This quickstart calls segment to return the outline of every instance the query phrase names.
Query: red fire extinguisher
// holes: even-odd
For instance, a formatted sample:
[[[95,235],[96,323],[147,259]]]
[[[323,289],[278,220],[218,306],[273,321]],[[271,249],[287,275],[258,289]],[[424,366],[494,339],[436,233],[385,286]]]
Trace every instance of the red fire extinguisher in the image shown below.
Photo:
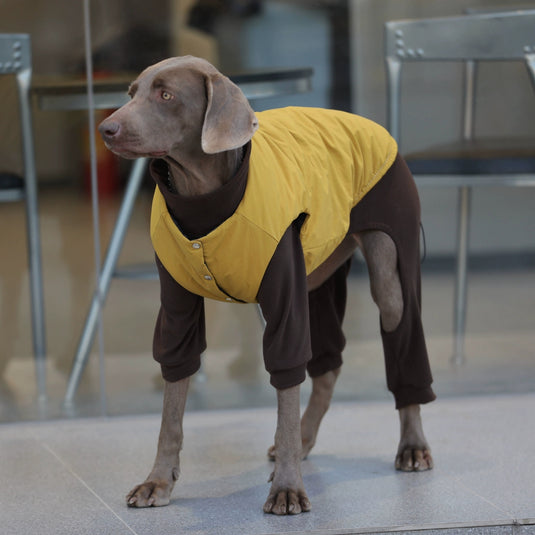
[[[118,192],[120,184],[120,178],[119,161],[118,157],[106,148],[98,131],[95,131],[95,147],[96,167],[98,182],[98,192],[99,198],[107,198],[112,196]],[[91,165],[89,137],[88,127],[86,128],[84,138],[84,189],[87,195],[91,195]],[[96,128],[108,115],[110,115],[113,110],[95,110],[94,115]],[[106,73],[95,73],[93,78],[98,79],[106,78]]]

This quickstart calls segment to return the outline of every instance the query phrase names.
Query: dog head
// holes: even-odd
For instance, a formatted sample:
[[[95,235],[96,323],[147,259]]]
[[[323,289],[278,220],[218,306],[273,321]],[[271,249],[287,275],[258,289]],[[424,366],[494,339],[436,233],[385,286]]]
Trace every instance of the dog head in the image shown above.
[[[181,153],[193,154],[201,151],[207,154],[213,154],[238,148],[248,142],[258,127],[258,122],[245,96],[237,86],[205,60],[190,56],[166,59],[145,69],[131,85],[128,93],[132,100],[116,111],[99,125],[99,130],[108,148],[120,156],[127,158],[174,156],[179,161]]]

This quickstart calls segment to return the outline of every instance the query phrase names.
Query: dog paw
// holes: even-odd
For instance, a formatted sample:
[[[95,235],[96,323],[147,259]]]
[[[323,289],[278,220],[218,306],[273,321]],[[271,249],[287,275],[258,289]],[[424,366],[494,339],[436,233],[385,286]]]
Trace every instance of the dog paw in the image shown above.
[[[126,496],[127,506],[141,508],[155,506],[164,506],[169,504],[173,485],[164,480],[150,480],[136,486]]]
[[[395,461],[395,468],[400,471],[407,472],[418,472],[430,470],[433,468],[433,459],[430,450],[426,448],[417,448],[407,447],[398,452]]]
[[[296,515],[303,512],[307,512],[311,510],[311,505],[309,499],[304,491],[284,490],[278,490],[280,491],[271,492],[263,508],[264,513],[279,515]]]
[[[401,427],[401,433],[395,463],[395,469],[406,472],[419,472],[429,470],[433,468],[433,460],[428,443],[424,435],[419,405],[410,405],[400,409],[399,412]]]
[[[282,470],[277,470],[277,465],[268,480],[272,483],[269,495],[264,505],[263,509],[264,513],[279,515],[295,515],[311,510],[311,505],[304,488],[299,467],[297,463],[297,471],[292,475],[292,470],[288,467]],[[282,472],[283,476],[279,477]]]

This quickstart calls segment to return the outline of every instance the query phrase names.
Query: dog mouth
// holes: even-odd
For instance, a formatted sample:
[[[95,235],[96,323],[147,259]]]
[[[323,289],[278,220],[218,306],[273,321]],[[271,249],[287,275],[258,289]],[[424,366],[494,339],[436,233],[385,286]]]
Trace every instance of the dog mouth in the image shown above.
[[[168,152],[164,150],[154,151],[142,151],[134,150],[124,147],[119,146],[113,143],[105,142],[106,148],[115,154],[121,157],[126,159],[149,158],[162,158],[166,156]]]

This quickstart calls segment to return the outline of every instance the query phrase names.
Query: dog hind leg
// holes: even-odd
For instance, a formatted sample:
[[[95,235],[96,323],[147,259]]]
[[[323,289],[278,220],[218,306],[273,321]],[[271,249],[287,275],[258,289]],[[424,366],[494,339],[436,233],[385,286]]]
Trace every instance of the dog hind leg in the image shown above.
[[[408,472],[429,470],[433,468],[433,460],[429,446],[424,435],[420,412],[420,405],[411,405],[399,409],[400,427],[400,440],[395,461],[395,466],[397,470]]]
[[[329,408],[333,393],[336,381],[342,369],[338,369],[327,372],[321,376],[312,378],[312,391],[306,408],[301,419],[302,459],[306,459],[309,453],[315,444],[318,431],[322,420]],[[274,462],[276,452],[274,444],[268,451],[268,457]]]
[[[372,296],[380,311],[381,322],[384,332],[391,333],[396,330],[402,320],[404,308],[403,295],[398,268],[398,259],[395,243],[386,233],[379,231],[370,231],[362,233],[360,237],[361,246],[368,266]],[[400,427],[400,440],[395,462],[396,469],[407,472],[428,470],[433,467],[433,461],[428,443],[424,435],[420,412],[420,406],[416,404],[399,407]]]
[[[363,253],[368,267],[372,298],[379,308],[382,327],[387,332],[394,331],[399,324],[403,314],[403,295],[397,265],[397,254],[396,247],[393,241],[386,233],[379,231],[366,231],[359,236]]]
[[[301,422],[302,452],[302,458],[305,459],[315,443],[320,424],[330,405],[335,385],[337,378],[340,373],[340,368],[330,371],[318,377],[312,378],[312,390],[307,407],[302,417]]]
[[[315,443],[320,424],[329,407],[336,381],[342,365],[342,352],[345,346],[345,337],[342,330],[342,324],[345,312],[347,291],[347,278],[351,263],[351,258],[346,258],[349,249],[353,250],[352,244],[357,244],[355,237],[347,241],[351,245],[345,248],[342,257],[343,263],[336,268],[319,286],[309,292],[309,312],[311,343],[313,356],[308,365],[308,372],[312,380],[312,390],[307,407],[302,417],[301,423],[302,454],[305,459]],[[275,457],[275,449],[273,445],[268,451],[268,455],[273,461]]]

